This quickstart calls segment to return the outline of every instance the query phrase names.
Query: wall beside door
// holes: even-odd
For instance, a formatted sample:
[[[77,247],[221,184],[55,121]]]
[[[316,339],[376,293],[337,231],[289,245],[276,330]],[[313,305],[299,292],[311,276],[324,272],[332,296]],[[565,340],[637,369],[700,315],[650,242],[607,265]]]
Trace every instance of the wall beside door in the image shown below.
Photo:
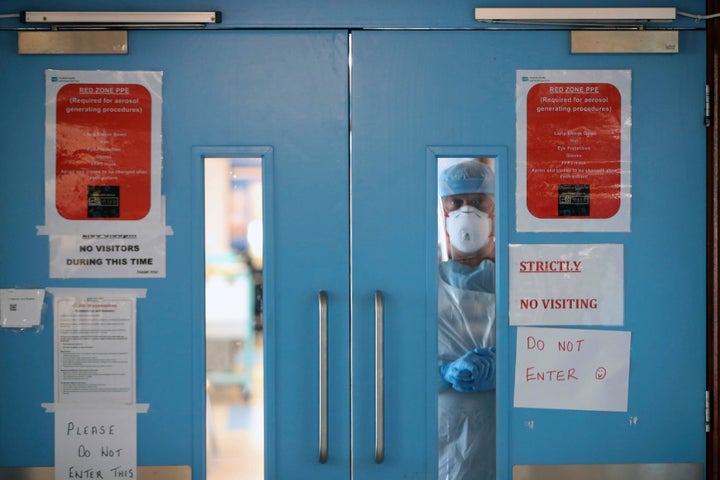
[[[138,421],[138,464],[143,465],[192,465],[195,478],[201,478],[203,466],[203,433],[197,432],[204,396],[202,304],[198,302],[199,252],[193,250],[193,238],[202,227],[197,221],[200,205],[193,205],[191,191],[198,185],[197,166],[193,166],[192,147],[200,145],[265,145],[276,143],[265,137],[263,125],[274,124],[285,141],[274,147],[285,153],[300,141],[292,125],[309,121],[324,106],[331,110],[346,108],[346,91],[337,90],[337,104],[322,106],[308,102],[289,112],[281,107],[287,98],[305,98],[305,88],[323,84],[322,71],[305,68],[304,59],[290,53],[303,46],[309,53],[318,47],[317,40],[299,40],[287,32],[274,30],[264,33],[265,50],[249,42],[246,28],[348,28],[373,27],[484,28],[473,20],[473,8],[482,6],[468,0],[440,5],[433,0],[389,2],[377,0],[335,2],[331,0],[309,2],[286,0],[262,6],[223,0],[206,7],[188,0],[174,2],[172,10],[222,10],[224,23],[210,27],[210,31],[130,31],[130,53],[125,56],[17,56],[17,34],[13,30],[0,31],[0,164],[0,202],[4,227],[0,240],[0,288],[92,287],[147,288],[147,298],[138,301],[138,401],[150,403],[150,411]],[[44,223],[44,69],[78,70],[163,70],[163,193],[167,198],[167,223],[175,232],[167,241],[167,279],[117,280],[67,280],[49,279],[47,237],[37,236],[35,227]],[[39,406],[53,399],[52,319],[46,315],[43,332],[0,332],[0,390],[0,467],[23,466],[50,466],[53,462],[53,418]],[[275,71],[273,65],[305,73],[304,82],[294,85],[270,74],[262,92],[242,90],[246,69]],[[97,10],[96,3],[78,0],[61,2],[4,1],[0,14],[31,9]],[[146,10],[146,1],[104,2],[103,9]],[[676,95],[667,102],[697,102],[697,92],[682,89],[680,84]],[[699,14],[704,11],[703,1],[691,0],[676,7]],[[323,46],[340,53],[346,45],[332,45],[345,34],[329,35]],[[249,111],[261,113],[255,130],[250,122],[238,120]],[[0,19],[0,28],[26,28],[12,19]],[[324,124],[319,120],[316,128],[340,128],[334,123]],[[636,59],[629,58],[626,66],[631,69]],[[644,0],[633,6],[655,5]],[[685,19],[677,24],[696,26]],[[558,2],[573,7],[578,3]]]

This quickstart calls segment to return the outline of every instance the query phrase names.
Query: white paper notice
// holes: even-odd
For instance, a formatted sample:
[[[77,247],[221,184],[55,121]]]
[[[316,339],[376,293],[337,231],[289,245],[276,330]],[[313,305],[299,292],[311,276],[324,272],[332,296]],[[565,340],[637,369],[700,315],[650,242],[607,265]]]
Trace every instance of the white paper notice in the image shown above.
[[[29,289],[5,289],[0,291],[0,326],[10,328],[26,328],[39,325],[41,317],[45,294],[45,290]]]
[[[166,234],[152,235],[122,234],[80,234],[76,235],[50,235],[50,278],[164,278],[166,270]]]
[[[55,368],[55,403],[130,404],[135,403],[135,299],[128,297],[56,297],[54,302]]]
[[[623,244],[559,244],[555,245],[509,245],[510,276],[509,309],[510,325],[605,325],[622,326],[624,321],[624,291]]]
[[[132,409],[112,409],[62,408],[55,411],[55,480],[86,479],[137,479],[136,440],[137,435],[136,420],[136,411]]]
[[[75,235],[80,233],[137,234],[161,234],[165,232],[161,194],[162,152],[162,71],[46,70],[45,117],[45,224],[41,230],[42,234]]]
[[[520,327],[517,331],[517,342],[514,408],[535,408],[627,412],[628,402],[629,365],[631,332]]]

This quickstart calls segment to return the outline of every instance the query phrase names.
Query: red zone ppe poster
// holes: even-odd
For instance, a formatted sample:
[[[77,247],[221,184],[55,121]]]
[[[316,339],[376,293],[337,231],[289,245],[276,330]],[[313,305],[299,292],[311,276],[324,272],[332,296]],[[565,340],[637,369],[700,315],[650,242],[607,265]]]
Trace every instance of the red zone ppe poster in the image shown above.
[[[45,225],[37,226],[39,235],[48,235],[50,248],[50,278],[124,278],[165,276],[165,237],[172,234],[172,229],[165,224],[164,200],[161,190],[162,152],[162,71],[53,70],[47,69],[45,75]]]
[[[537,76],[525,75],[518,78],[518,231],[526,224],[532,224],[525,231],[541,230],[556,231],[582,231],[625,230],[629,228],[629,76],[627,91],[617,85],[610,70],[601,75],[588,71],[574,71],[567,75],[546,71]]]
[[[540,218],[556,218],[566,216],[597,218],[608,218],[617,213],[620,205],[620,95],[616,87],[609,84],[577,83],[542,83],[531,88],[527,97],[527,205],[533,215]]]
[[[69,220],[139,220],[147,215],[151,206],[151,123],[152,103],[151,94],[145,86],[134,84],[94,84],[73,83],[62,86],[56,95],[56,209],[62,217]]]

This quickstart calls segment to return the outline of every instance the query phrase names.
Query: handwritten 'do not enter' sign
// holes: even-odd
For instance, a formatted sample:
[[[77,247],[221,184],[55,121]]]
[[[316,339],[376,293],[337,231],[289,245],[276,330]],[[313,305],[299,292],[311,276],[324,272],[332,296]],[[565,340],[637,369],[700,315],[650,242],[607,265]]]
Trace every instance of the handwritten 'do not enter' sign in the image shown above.
[[[630,348],[630,332],[568,329],[520,327],[517,332],[517,340],[514,407],[627,412]]]

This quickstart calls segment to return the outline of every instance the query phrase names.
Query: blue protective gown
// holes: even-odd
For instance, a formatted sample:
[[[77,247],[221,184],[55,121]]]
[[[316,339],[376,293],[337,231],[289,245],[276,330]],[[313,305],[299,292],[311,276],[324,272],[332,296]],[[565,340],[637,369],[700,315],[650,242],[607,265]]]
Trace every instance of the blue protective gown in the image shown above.
[[[470,267],[451,260],[440,264],[439,295],[438,300],[439,318],[438,347],[440,363],[454,361],[472,349],[495,346],[495,275],[494,262],[486,260],[476,267]],[[438,480],[495,480],[495,431],[495,391],[469,393],[457,392],[445,384],[438,397]]]

